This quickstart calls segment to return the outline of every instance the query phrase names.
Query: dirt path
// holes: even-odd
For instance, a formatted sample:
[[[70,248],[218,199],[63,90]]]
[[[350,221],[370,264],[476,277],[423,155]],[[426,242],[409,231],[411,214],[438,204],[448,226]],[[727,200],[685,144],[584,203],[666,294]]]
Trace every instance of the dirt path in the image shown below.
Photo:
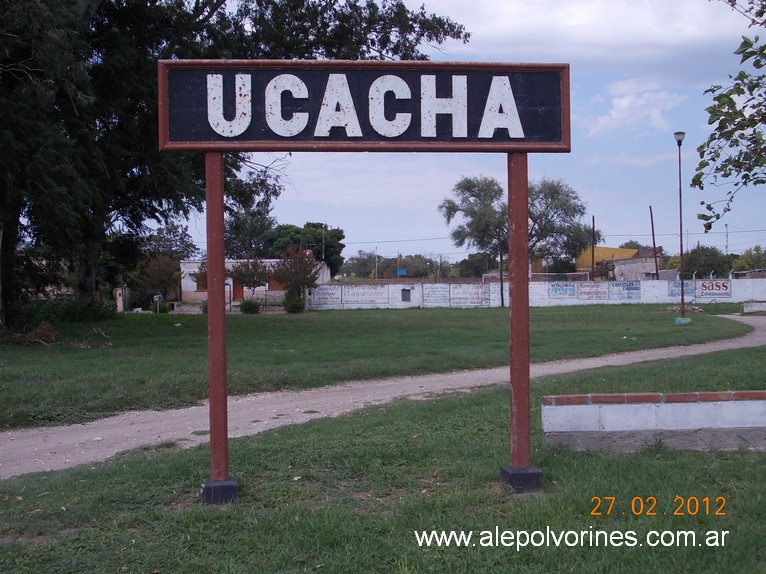
[[[118,453],[143,446],[172,441],[183,447],[191,447],[208,441],[208,411],[206,403],[194,407],[165,411],[147,411],[129,412],[85,424],[17,430],[0,433],[0,479],[41,471],[57,470],[81,464],[104,461]],[[253,435],[268,429],[291,424],[298,424],[320,417],[334,417],[372,405],[383,404],[397,398],[420,398],[443,393],[508,382],[508,367],[492,369],[358,382],[306,390],[265,393],[229,398],[229,437]],[[738,348],[766,346],[766,317],[749,317],[731,316],[730,318],[754,326],[754,331],[742,337],[707,344],[614,354],[597,358],[556,361],[531,366],[531,378],[608,366],[616,366]]]

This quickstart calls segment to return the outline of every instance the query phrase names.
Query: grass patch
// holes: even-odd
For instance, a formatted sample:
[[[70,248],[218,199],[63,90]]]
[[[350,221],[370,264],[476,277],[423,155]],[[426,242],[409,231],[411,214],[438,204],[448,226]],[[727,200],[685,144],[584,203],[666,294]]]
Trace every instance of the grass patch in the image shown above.
[[[494,367],[508,364],[508,309],[414,309],[410,310],[330,311],[292,315],[227,315],[227,349],[229,393],[233,395],[290,388],[308,388],[348,381]],[[129,410],[174,408],[191,405],[207,396],[207,325],[205,316],[127,314],[96,324],[59,324],[57,342],[47,345],[0,345],[0,428],[78,423]],[[599,306],[540,308],[531,309],[531,361],[536,362],[674,345],[687,345],[745,334],[750,327],[708,314],[696,315],[691,325],[679,328],[674,325],[674,316],[650,305]]]
[[[545,491],[539,495],[515,496],[499,487],[499,467],[508,462],[508,391],[498,387],[426,402],[401,401],[348,416],[276,430],[231,442],[231,472],[241,483],[238,503],[220,508],[199,506],[195,493],[209,461],[206,447],[189,451],[141,449],[104,464],[0,481],[0,571],[23,574],[40,572],[137,573],[277,572],[388,573],[472,572],[487,573],[607,572],[612,573],[722,572],[763,573],[766,562],[761,525],[766,508],[766,455],[741,452],[687,453],[653,448],[634,454],[575,453],[543,447],[539,412],[540,396],[560,392],[622,391],[625,383],[634,391],[747,389],[763,387],[764,350],[751,349],[543,379],[532,384],[533,462],[545,471]],[[640,543],[650,530],[694,531],[699,539],[708,531],[730,531],[724,547],[528,547],[519,551],[501,547],[418,547],[414,531],[443,530],[494,531],[496,525],[501,530],[633,531]],[[674,496],[726,497],[726,516],[672,516]],[[631,516],[630,502],[634,496],[656,496],[658,516]],[[590,517],[593,496],[616,496],[616,511],[609,516]],[[710,368],[720,364],[720,375],[710,376]]]

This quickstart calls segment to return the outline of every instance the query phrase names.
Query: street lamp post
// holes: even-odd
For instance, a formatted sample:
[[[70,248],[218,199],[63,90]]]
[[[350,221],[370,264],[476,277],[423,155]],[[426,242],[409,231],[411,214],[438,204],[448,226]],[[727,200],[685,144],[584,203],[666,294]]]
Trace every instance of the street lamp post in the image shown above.
[[[679,206],[679,243],[680,247],[679,264],[680,294],[680,307],[681,323],[685,323],[685,300],[683,270],[684,266],[683,251],[683,218],[682,195],[681,160],[681,147],[685,136],[685,132],[679,131],[674,133],[674,137],[677,143],[678,151],[678,184]]]

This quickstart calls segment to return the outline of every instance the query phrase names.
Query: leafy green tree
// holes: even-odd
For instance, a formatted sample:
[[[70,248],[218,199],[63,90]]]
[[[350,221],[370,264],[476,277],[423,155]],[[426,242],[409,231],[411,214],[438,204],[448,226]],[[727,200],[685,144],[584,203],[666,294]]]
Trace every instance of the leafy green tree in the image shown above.
[[[304,290],[315,287],[319,278],[319,268],[311,250],[290,248],[272,269],[272,277],[285,288],[285,296],[284,307],[289,312],[302,312],[305,308]]]
[[[277,258],[290,248],[309,249],[313,252],[316,260],[324,262],[328,267],[332,276],[337,274],[343,264],[342,252],[345,246],[342,241],[346,236],[341,228],[333,228],[323,223],[317,222],[308,222],[301,228],[295,225],[287,224],[276,225],[267,235],[268,257]]]
[[[591,243],[592,229],[579,221],[585,214],[585,207],[574,189],[559,180],[544,179],[539,182],[529,184],[529,202],[528,213],[529,227],[528,244],[530,257],[548,257],[554,260],[572,261]],[[454,199],[447,198],[438,206],[448,225],[459,216],[462,222],[452,230],[451,237],[456,246],[475,247],[483,251],[499,256],[501,270],[503,266],[503,256],[508,244],[508,214],[504,191],[495,178],[462,178],[453,189]],[[596,242],[601,241],[601,233],[596,230]],[[504,291],[501,277],[501,296]]]
[[[174,300],[178,299],[180,288],[181,271],[179,261],[166,255],[158,255],[145,262],[141,267],[138,283],[134,293],[137,300],[146,307],[150,304],[154,295],[159,293],[167,300]]]
[[[78,173],[86,153],[67,132],[67,123],[83,111],[92,101],[90,82],[85,61],[88,47],[82,40],[84,22],[77,5],[72,2],[39,2],[35,0],[0,0],[0,146],[2,150],[0,158],[0,325],[13,324],[29,286],[22,283],[28,275],[21,267],[39,278],[64,267],[57,264],[71,259],[72,245],[77,245],[81,239],[79,214],[74,206],[92,191],[89,185],[81,180]],[[36,274],[29,266],[42,259],[26,257],[30,250],[45,253],[46,261],[52,259],[58,263]]]
[[[617,247],[627,249],[634,249],[638,250],[645,249],[651,249],[652,246],[645,245],[635,240],[628,240]]]
[[[250,172],[247,183],[241,181],[233,182],[228,191],[225,208],[224,237],[224,248],[226,257],[233,259],[245,259],[251,257],[269,258],[271,232],[278,222],[271,214],[274,200],[284,191],[278,174],[279,168],[274,172],[270,171],[275,162],[270,165]],[[252,193],[254,189],[258,190],[257,194]]]
[[[188,231],[188,226],[170,222],[164,226],[160,227],[146,239],[146,243],[145,252],[151,256],[164,256],[179,261],[199,258],[203,252],[197,247]]]
[[[267,284],[269,279],[270,271],[267,265],[259,259],[255,258],[249,259],[237,262],[229,271],[229,276],[236,282],[249,289],[254,293],[256,288]]]
[[[401,0],[328,2],[324,0],[241,0],[235,4],[224,0],[185,2],[174,0],[67,0],[60,2],[37,2],[33,0],[3,0],[0,28],[0,106],[4,119],[0,131],[4,152],[2,169],[4,190],[0,228],[0,268],[2,317],[9,302],[18,298],[19,286],[14,283],[15,253],[21,239],[21,221],[28,222],[30,238],[69,247],[68,254],[78,268],[78,291],[81,301],[91,301],[96,297],[99,257],[111,229],[118,228],[141,235],[146,220],[165,221],[200,209],[204,200],[202,155],[158,153],[156,142],[157,111],[156,60],[175,58],[387,58],[422,59],[421,44],[439,44],[448,38],[469,39],[461,26],[443,17],[407,9]],[[256,196],[262,193],[259,168],[250,164],[247,154],[226,154],[227,190],[241,197],[248,188]]]
[[[344,260],[342,253],[345,246],[342,242],[345,237],[344,231],[339,228],[334,228],[319,222],[308,222],[303,227],[302,234],[304,245],[312,250],[317,261],[324,262],[328,267],[332,276],[334,276],[339,272]]]
[[[700,158],[691,186],[704,190],[708,184],[715,189],[724,184],[729,188],[723,199],[701,201],[706,211],[698,215],[707,231],[725,214],[731,210],[734,197],[743,187],[760,185],[766,182],[766,144],[763,128],[766,123],[766,76],[761,72],[766,64],[766,47],[756,35],[752,38],[744,37],[734,53],[740,55],[743,68],[734,76],[730,76],[728,85],[714,85],[704,92],[712,96],[713,102],[706,110],[709,115],[708,124],[714,127],[707,140],[697,148]],[[752,28],[766,28],[766,0],[721,0],[749,19]]]
[[[544,255],[553,259],[570,260],[576,259],[584,249],[591,245],[593,233],[592,228],[580,221],[586,212],[585,206],[574,189],[560,180],[543,179],[529,185],[529,250],[532,257]],[[601,232],[596,229],[595,236],[596,244],[601,241]]]
[[[504,190],[495,178],[481,177],[464,177],[454,186],[452,191],[454,198],[446,198],[437,207],[448,225],[459,218],[460,222],[450,233],[453,243],[458,247],[476,248],[499,258],[500,268],[503,269],[503,257],[508,245],[508,209]],[[501,273],[501,305],[504,306],[504,292]]]
[[[766,254],[760,245],[755,245],[754,247],[746,250],[737,258],[733,261],[732,268],[736,271],[745,271],[759,269],[766,269]]]
[[[480,277],[487,273],[495,268],[494,258],[488,253],[481,252],[470,254],[464,259],[458,263],[459,273],[461,277]]]
[[[345,260],[341,269],[341,272],[350,277],[355,277],[364,278],[373,277],[374,271],[376,267],[376,253],[373,251],[358,250],[357,254]]]
[[[127,286],[133,289],[137,288],[142,265],[145,265],[149,258],[146,248],[146,240],[131,233],[117,232],[109,235],[106,240],[101,253],[99,266],[100,276],[100,292],[110,298],[112,289]]]
[[[724,253],[715,247],[702,246],[698,246],[685,253],[684,258],[684,277],[689,278],[693,277],[695,272],[698,279],[708,277],[712,271],[716,277],[726,277],[731,269],[728,259]]]

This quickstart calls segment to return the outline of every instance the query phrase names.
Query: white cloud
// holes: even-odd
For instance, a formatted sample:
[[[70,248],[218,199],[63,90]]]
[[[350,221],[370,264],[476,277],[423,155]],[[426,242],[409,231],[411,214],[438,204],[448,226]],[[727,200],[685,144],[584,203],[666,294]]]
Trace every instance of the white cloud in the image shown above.
[[[584,120],[587,128],[587,135],[592,136],[601,132],[612,130],[650,127],[658,130],[669,131],[670,125],[664,114],[677,107],[686,100],[686,96],[671,93],[665,90],[657,90],[652,82],[645,82],[633,79],[614,83],[609,86],[608,91],[611,98],[611,107],[606,113],[594,118]]]

